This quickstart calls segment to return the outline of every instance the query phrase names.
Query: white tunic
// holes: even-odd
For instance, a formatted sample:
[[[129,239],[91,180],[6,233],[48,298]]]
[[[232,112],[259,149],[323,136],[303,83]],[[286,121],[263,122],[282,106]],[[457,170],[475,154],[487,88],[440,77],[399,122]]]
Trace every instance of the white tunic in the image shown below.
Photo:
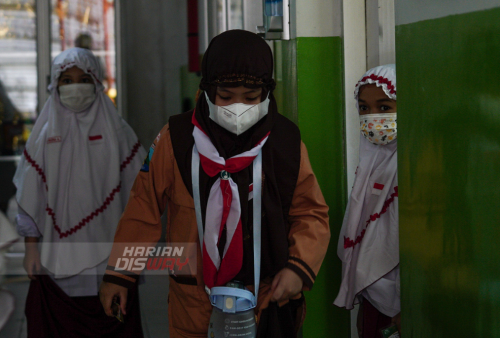
[[[16,217],[18,230],[21,235],[31,237],[40,237],[40,257],[42,265],[56,280],[64,278],[60,285],[70,286],[96,294],[97,276],[103,273],[100,268],[108,258],[111,249],[116,227],[126,204],[132,185],[146,154],[132,129],[117,113],[115,106],[103,91],[100,63],[88,49],[70,48],[56,57],[52,65],[51,94],[35,124],[16,172],[14,182],[17,188],[16,200],[23,211]],[[62,72],[76,66],[91,76],[95,82],[96,97],[93,103],[82,112],[73,112],[60,102],[57,83]],[[84,276],[81,288],[79,277],[71,280],[72,276]]]

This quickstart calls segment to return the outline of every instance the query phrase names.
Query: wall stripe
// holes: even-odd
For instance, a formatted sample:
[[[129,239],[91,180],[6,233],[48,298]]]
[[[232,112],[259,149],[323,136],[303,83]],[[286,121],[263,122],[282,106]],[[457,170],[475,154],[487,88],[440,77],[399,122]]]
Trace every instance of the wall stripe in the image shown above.
[[[312,166],[330,209],[331,240],[328,252],[317,278],[312,292],[306,293],[308,308],[307,319],[304,325],[304,337],[331,337],[334,331],[339,336],[347,337],[349,329],[349,312],[335,307],[332,303],[338,292],[340,284],[341,263],[336,254],[336,248],[346,203],[346,190],[344,164],[344,108],[342,39],[338,37],[298,37],[297,42],[297,81],[298,123],[303,140],[307,147]]]

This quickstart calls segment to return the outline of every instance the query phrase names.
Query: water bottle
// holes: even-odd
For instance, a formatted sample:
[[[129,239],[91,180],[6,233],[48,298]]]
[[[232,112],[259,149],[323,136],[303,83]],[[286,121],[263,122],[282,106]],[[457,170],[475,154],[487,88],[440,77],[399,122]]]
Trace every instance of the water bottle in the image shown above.
[[[238,296],[225,296],[221,295],[222,305],[219,301],[218,306],[214,305],[210,321],[207,338],[226,337],[236,337],[255,338],[257,333],[256,315],[253,308],[247,309],[240,311],[237,308]],[[233,281],[226,284],[225,288],[231,288],[244,290],[248,291],[244,285],[237,281]]]

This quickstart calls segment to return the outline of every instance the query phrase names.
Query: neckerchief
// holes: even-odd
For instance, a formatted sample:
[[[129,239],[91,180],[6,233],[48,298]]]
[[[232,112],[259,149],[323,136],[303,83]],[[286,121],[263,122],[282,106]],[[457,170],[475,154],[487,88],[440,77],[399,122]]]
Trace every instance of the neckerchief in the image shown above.
[[[251,149],[226,160],[220,156],[216,148],[196,120],[193,113],[193,122],[195,126],[193,132],[194,141],[199,153],[201,166],[206,174],[211,177],[221,174],[211,187],[206,210],[205,230],[203,241],[203,275],[205,284],[210,288],[224,285],[236,276],[242,267],[243,257],[243,242],[241,216],[241,207],[238,186],[231,178],[231,174],[236,173],[248,167],[253,161],[268,139],[270,132]],[[218,245],[224,227],[226,227],[226,239],[222,259],[219,254]]]

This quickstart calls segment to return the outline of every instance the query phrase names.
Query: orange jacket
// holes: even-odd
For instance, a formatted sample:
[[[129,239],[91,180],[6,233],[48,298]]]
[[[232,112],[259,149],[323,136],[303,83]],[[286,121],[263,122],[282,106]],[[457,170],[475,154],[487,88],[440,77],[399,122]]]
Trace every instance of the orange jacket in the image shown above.
[[[166,239],[168,243],[198,243],[199,240],[193,199],[184,184],[174,157],[168,123],[161,131],[152,146],[154,153],[149,163],[149,172],[140,172],[135,181],[128,203],[117,228],[115,241],[104,280],[129,287],[136,281],[137,275],[133,273],[113,271],[117,260],[123,253],[119,242],[156,244],[161,235],[161,216],[167,207],[168,215]],[[326,253],[330,237],[328,209],[310,164],[306,148],[302,142],[301,147],[301,158],[299,174],[289,214],[290,231],[288,235],[289,247],[289,260],[287,265],[301,277],[304,283],[304,290],[309,290],[312,286]],[[202,274],[202,260],[200,246],[196,245],[197,266],[189,266],[192,276],[174,276],[170,279],[169,312],[170,332],[171,336],[206,333],[212,307],[205,289]],[[267,306],[271,295],[268,291],[272,280],[268,279],[261,281],[257,310],[257,314]]]

